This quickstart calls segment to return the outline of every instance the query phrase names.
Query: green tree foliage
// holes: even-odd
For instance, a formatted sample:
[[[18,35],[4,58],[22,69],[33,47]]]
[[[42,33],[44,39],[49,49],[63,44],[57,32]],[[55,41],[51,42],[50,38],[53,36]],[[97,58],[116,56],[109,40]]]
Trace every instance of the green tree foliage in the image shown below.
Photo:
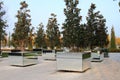
[[[120,2],[119,0],[118,5],[120,7]],[[117,0],[112,0],[115,1]],[[120,13],[120,8],[119,10]]]
[[[120,0],[118,4],[119,6],[120,7]],[[119,10],[120,13],[120,8]]]
[[[87,21],[86,27],[87,37],[87,44],[90,48],[91,49],[96,46],[102,47],[108,44],[107,32],[107,28],[105,24],[106,22],[106,21],[103,16],[104,15],[100,14],[100,11],[94,12],[95,8],[96,8],[95,4],[91,4],[90,9],[88,11],[88,15],[86,19]]]
[[[97,19],[98,17],[97,29],[96,27],[95,34],[95,41],[94,46],[104,47],[108,45],[109,42],[108,37],[106,23],[106,21],[103,16],[104,15],[98,14]]]
[[[4,16],[6,12],[4,11],[3,6],[4,5],[2,1],[0,1],[0,53],[1,51],[1,40],[4,40],[5,38],[6,33],[5,32],[5,28],[7,27],[7,23],[6,25],[7,21],[5,19],[4,21]]]
[[[49,43],[49,47],[52,49],[54,49],[56,47],[60,47],[60,35],[59,26],[58,28],[59,24],[58,25],[57,20],[56,15],[52,13],[51,16],[53,17],[49,18],[47,26],[47,28],[46,32]]]
[[[93,42],[95,38],[94,39],[95,29],[97,27],[96,16],[98,13],[98,12],[95,13],[94,11],[96,7],[95,4],[91,4],[90,9],[88,11],[88,17],[86,18],[87,22],[86,27],[87,33],[87,37],[88,45],[91,49],[92,48],[94,43]]]
[[[76,31],[76,36],[75,45],[78,49],[81,48],[86,48],[87,47],[86,44],[87,43],[86,36],[87,38],[86,33],[86,27],[85,29],[86,25],[84,24],[79,25],[81,26],[77,26]]]
[[[75,47],[79,47],[83,44],[80,44],[82,43],[81,38],[83,37],[78,37],[81,35],[82,31],[80,31],[80,29],[83,30],[81,28],[83,27],[80,27],[80,23],[82,16],[78,15],[80,14],[80,10],[81,9],[77,8],[78,3],[79,5],[79,1],[77,0],[64,0],[66,5],[66,8],[64,9],[64,13],[66,17],[65,22],[63,24],[63,28],[62,26],[63,30],[63,43],[65,47],[73,47],[71,48]],[[79,41],[80,39],[80,42]]]
[[[0,40],[3,40],[5,35],[6,35],[5,30],[5,29],[7,26],[7,21],[3,19],[5,18],[3,18],[6,12],[3,10],[3,4],[4,6],[3,2],[0,1],[0,33],[1,37],[0,35]]]
[[[37,32],[37,37],[35,38],[35,42],[36,48],[45,48],[46,47],[45,38],[45,33],[43,27],[44,29],[44,25],[41,23],[40,22]]]
[[[110,45],[110,49],[116,49],[116,42],[115,38],[116,40],[115,36],[114,27],[112,27],[111,32],[111,38]]]
[[[34,45],[33,44],[34,39],[32,38],[34,38],[34,34],[33,33],[34,28],[33,26],[30,30],[28,37],[28,49],[31,50],[32,50]]]
[[[28,40],[28,34],[30,31],[31,21],[30,17],[31,17],[29,14],[30,10],[28,9],[26,8],[28,8],[28,4],[24,1],[20,3],[21,7],[20,6],[20,10],[18,10],[18,12],[16,16],[18,20],[15,24],[14,33],[12,35],[12,41],[15,47],[18,47],[16,48],[20,47],[21,50],[25,50],[24,49]]]

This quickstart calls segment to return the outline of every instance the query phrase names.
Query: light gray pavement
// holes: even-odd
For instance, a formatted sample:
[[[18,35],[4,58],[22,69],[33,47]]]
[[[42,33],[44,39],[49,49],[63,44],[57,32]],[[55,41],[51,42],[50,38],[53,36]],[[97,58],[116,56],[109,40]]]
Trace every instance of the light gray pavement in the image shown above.
[[[103,62],[91,62],[92,66],[92,68],[83,73],[75,72],[69,72],[57,71],[56,68],[56,61],[44,61],[40,56],[39,59],[39,64],[31,66],[25,67],[20,67],[10,66],[9,63],[8,58],[4,58],[1,60],[0,61],[0,80],[120,80],[120,62],[116,61],[117,60],[113,60],[110,58],[105,58]]]

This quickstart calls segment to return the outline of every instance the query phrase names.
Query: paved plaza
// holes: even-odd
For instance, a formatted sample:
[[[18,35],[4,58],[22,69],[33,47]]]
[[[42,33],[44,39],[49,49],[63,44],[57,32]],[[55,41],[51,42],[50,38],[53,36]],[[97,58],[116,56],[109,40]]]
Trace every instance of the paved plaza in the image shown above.
[[[39,64],[26,67],[20,67],[10,66],[9,63],[8,58],[4,58],[0,59],[0,80],[120,80],[120,58],[120,54],[118,55],[116,56],[119,58],[118,60],[115,56],[111,55],[113,56],[109,58],[105,58],[104,61],[100,62],[91,62],[91,69],[90,69],[83,73],[77,72],[71,72],[57,71],[56,66],[56,61],[53,61],[43,60],[41,56],[39,56]]]

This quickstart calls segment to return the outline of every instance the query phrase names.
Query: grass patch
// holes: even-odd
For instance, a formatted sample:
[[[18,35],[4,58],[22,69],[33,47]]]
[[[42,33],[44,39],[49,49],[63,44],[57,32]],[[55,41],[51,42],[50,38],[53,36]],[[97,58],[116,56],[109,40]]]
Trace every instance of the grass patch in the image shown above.
[[[91,57],[91,53],[85,53],[87,54],[83,54],[83,59],[86,59]]]
[[[1,57],[8,57],[9,53],[3,52],[2,51]]]

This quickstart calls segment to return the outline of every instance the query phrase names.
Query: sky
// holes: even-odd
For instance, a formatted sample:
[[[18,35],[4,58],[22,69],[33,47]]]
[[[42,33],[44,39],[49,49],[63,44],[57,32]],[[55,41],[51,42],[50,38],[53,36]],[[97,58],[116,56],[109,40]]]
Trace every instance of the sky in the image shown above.
[[[65,7],[65,3],[64,0],[25,0],[28,5],[28,10],[29,8],[31,12],[30,13],[32,21],[31,22],[33,27],[34,25],[35,29],[36,31],[36,29],[41,22],[42,22],[44,26],[46,26],[49,18],[51,17],[50,15],[51,13],[55,13],[57,16],[58,24],[60,24],[60,30],[62,26],[63,21],[64,23],[65,18],[64,11],[63,11]],[[94,11],[101,11],[99,12],[103,15],[107,22],[106,21],[106,25],[108,28],[108,34],[112,33],[111,32],[111,29],[113,25],[114,27],[116,37],[120,37],[120,15],[118,3],[119,0],[114,1],[112,0],[79,0],[79,5],[77,7],[81,9],[80,14],[83,18],[82,19],[82,23],[85,23],[86,21],[86,17],[91,4],[92,3],[96,4],[96,10]],[[24,0],[4,0],[3,0],[4,4],[4,8],[6,12],[6,16],[5,18],[8,22],[9,27],[5,28],[7,29],[7,33],[12,33],[13,31],[14,25],[16,21],[17,23],[17,18],[15,16],[20,7],[20,2]]]

